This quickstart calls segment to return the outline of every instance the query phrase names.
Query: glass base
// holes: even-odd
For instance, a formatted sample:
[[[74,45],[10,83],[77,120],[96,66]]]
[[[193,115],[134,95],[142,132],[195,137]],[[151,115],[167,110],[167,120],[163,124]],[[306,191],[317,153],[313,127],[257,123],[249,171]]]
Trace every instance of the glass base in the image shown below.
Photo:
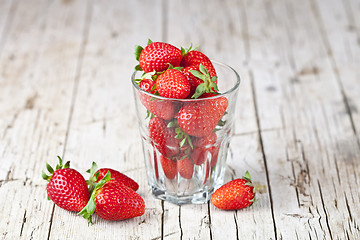
[[[204,190],[197,193],[195,193],[191,195],[175,195],[167,192],[154,186],[152,186],[152,192],[154,197],[158,199],[167,201],[177,205],[190,204],[203,204],[207,203],[210,199],[213,192],[214,192],[214,188],[210,189],[204,189]]]

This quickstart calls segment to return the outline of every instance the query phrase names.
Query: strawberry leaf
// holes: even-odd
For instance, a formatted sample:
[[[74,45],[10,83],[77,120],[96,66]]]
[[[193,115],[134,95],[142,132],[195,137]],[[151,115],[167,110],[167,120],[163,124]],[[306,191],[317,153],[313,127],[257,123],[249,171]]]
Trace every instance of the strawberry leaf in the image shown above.
[[[50,181],[51,176],[48,176],[43,170],[42,173],[42,178],[47,181]]]
[[[202,83],[198,85],[195,91],[195,92],[191,98],[195,99],[199,98],[202,94],[206,92],[206,88],[205,83]]]
[[[243,178],[248,181],[251,182],[251,177],[249,172],[247,171],[246,170],[244,177]]]
[[[70,166],[70,161],[67,161],[64,166],[63,168],[69,168]]]
[[[206,81],[206,77],[200,72],[196,70],[189,70],[190,73],[196,77],[204,81]]]
[[[46,167],[50,174],[51,172],[51,175],[54,171],[52,167],[47,163],[46,162]]]
[[[59,161],[59,162],[56,167],[56,170],[64,168],[63,167],[62,160],[60,156],[57,156],[57,157]]]
[[[149,37],[147,45],[151,44],[153,42]]]
[[[142,71],[142,67],[141,69],[140,65],[136,65],[134,69],[137,71]]]
[[[179,126],[178,125],[176,120],[172,121],[170,121],[167,125],[168,128],[175,127]]]
[[[156,73],[156,71],[151,71],[153,72],[144,73],[142,76],[143,79],[147,79],[152,80],[154,79],[152,78]]]
[[[204,65],[200,63],[199,68],[200,72],[202,73],[206,76],[210,76],[208,71]]]
[[[92,164],[91,168],[86,171],[90,174],[89,180],[86,181],[89,187],[89,193],[91,194],[93,192],[95,183],[96,182],[99,175],[99,173],[97,173],[97,177],[95,174],[98,169],[98,167],[96,163],[94,162],[92,162]]]
[[[141,53],[143,49],[144,48],[138,45],[135,45],[135,52],[134,52],[136,60],[139,61],[139,58]]]

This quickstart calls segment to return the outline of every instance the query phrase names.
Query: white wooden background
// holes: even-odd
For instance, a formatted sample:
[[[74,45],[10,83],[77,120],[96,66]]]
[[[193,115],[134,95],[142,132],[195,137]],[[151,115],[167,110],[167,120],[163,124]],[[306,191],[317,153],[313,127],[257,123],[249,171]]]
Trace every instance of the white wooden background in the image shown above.
[[[131,0],[0,0],[0,239],[122,239],[360,239],[360,0],[233,0],[219,1]],[[178,46],[199,45],[211,58],[231,65],[240,73],[242,80],[238,102],[235,136],[232,140],[230,158],[228,164],[228,179],[242,176],[245,171],[249,170],[258,189],[258,201],[252,207],[237,211],[220,211],[210,204],[176,206],[153,198],[147,185],[132,96],[130,78],[134,65],[133,48],[135,44],[146,44],[148,38],[157,41],[166,41]],[[76,214],[62,210],[46,199],[46,183],[40,176],[46,162],[56,164],[58,154],[87,177],[85,172],[95,160],[100,167],[112,167],[134,178],[140,185],[139,194],[145,198],[147,212],[141,217],[119,222],[107,222],[95,216],[93,227]]]

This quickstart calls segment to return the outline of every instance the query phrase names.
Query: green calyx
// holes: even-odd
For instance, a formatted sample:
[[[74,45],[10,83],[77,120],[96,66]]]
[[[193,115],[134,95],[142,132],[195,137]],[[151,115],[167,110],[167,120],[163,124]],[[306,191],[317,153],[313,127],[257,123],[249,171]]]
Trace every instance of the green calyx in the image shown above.
[[[134,52],[136,60],[139,61],[139,58],[141,53],[143,49],[144,48],[139,45],[135,45],[135,52]]]
[[[189,72],[194,76],[200,79],[204,82],[200,84],[196,88],[195,92],[191,98],[195,98],[193,99],[199,98],[202,94],[207,93],[219,94],[218,92],[219,90],[217,84],[216,85],[217,78],[216,76],[212,77],[210,75],[208,71],[204,65],[200,63],[199,67],[199,71],[195,70],[190,70]]]
[[[182,147],[183,147],[188,143],[192,150],[194,148],[192,142],[190,135],[189,135],[182,130],[178,125],[177,120],[175,120],[170,122],[169,122],[167,126],[168,128],[175,127],[175,130],[176,134],[175,138],[181,140],[179,143],[179,146]]]
[[[47,181],[50,181],[51,178],[53,173],[54,173],[54,169],[47,163],[46,162],[46,167],[47,171],[51,174],[49,175],[47,175],[43,170],[42,173],[42,178]],[[69,161],[67,162],[63,165],[63,162],[60,156],[57,156],[59,160],[59,162],[56,166],[56,170],[67,168],[71,167],[70,166],[70,162]]]
[[[249,172],[247,171],[246,170],[244,177],[243,175],[243,180],[244,178],[247,182],[244,185],[248,186],[253,188],[254,197],[250,200],[248,201],[252,203],[248,206],[250,206],[255,202],[257,201],[255,192],[255,188],[251,180],[251,176]]]
[[[185,48],[181,47],[181,50],[183,57],[187,55],[190,51],[197,50],[198,48],[198,46],[193,48],[193,47],[192,43],[191,43],[189,48],[187,49],[183,49]]]
[[[97,192],[100,188],[104,186],[104,184],[112,180],[111,177],[110,171],[108,171],[104,177],[97,183],[94,184],[94,188],[92,192],[89,200],[87,204],[78,214],[79,215],[80,215],[86,219],[87,219],[90,224],[92,224],[92,216],[95,211],[96,207],[95,199],[97,194]],[[92,170],[90,168],[90,174]]]
[[[91,195],[94,190],[95,184],[98,179],[99,175],[99,172],[97,172],[98,168],[97,164],[94,162],[92,162],[92,164],[91,168],[86,171],[86,172],[90,174],[90,176],[88,180],[85,181],[87,182],[90,195]]]

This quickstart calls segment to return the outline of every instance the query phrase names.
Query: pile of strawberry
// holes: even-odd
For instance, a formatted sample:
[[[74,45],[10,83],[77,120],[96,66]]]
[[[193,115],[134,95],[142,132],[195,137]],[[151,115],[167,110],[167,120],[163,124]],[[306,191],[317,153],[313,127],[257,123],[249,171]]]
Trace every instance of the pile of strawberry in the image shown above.
[[[141,102],[147,110],[150,117],[148,128],[152,144],[160,154],[160,160],[165,176],[169,179],[174,179],[177,174],[186,179],[191,179],[193,175],[194,165],[200,165],[205,162],[209,153],[212,155],[211,160],[205,164],[210,169],[215,167],[220,145],[217,141],[217,136],[215,129],[225,113],[228,106],[228,99],[223,96],[214,97],[220,94],[217,84],[218,79],[216,71],[210,59],[203,53],[197,50],[178,48],[170,44],[162,42],[149,42],[145,49],[137,45],[135,49],[135,55],[139,63],[134,69],[143,72],[141,78],[135,80],[139,87],[151,95],[139,91],[139,97]],[[179,99],[187,99],[187,101],[179,101]],[[158,99],[153,95],[162,97]]]
[[[45,165],[50,175],[42,172],[42,178],[48,181],[47,188],[47,194],[49,199],[53,201],[56,205],[65,210],[79,212],[78,214],[82,216],[92,223],[92,216],[94,212],[100,217],[107,220],[123,220],[143,215],[145,211],[145,203],[142,197],[136,192],[140,186],[134,180],[114,169],[104,168],[97,170],[97,165],[93,162],[92,167],[88,171],[90,174],[90,178],[87,182],[82,175],[76,170],[69,167],[70,163],[68,162],[63,165],[62,159],[59,157],[59,163],[55,170],[48,164]]]

